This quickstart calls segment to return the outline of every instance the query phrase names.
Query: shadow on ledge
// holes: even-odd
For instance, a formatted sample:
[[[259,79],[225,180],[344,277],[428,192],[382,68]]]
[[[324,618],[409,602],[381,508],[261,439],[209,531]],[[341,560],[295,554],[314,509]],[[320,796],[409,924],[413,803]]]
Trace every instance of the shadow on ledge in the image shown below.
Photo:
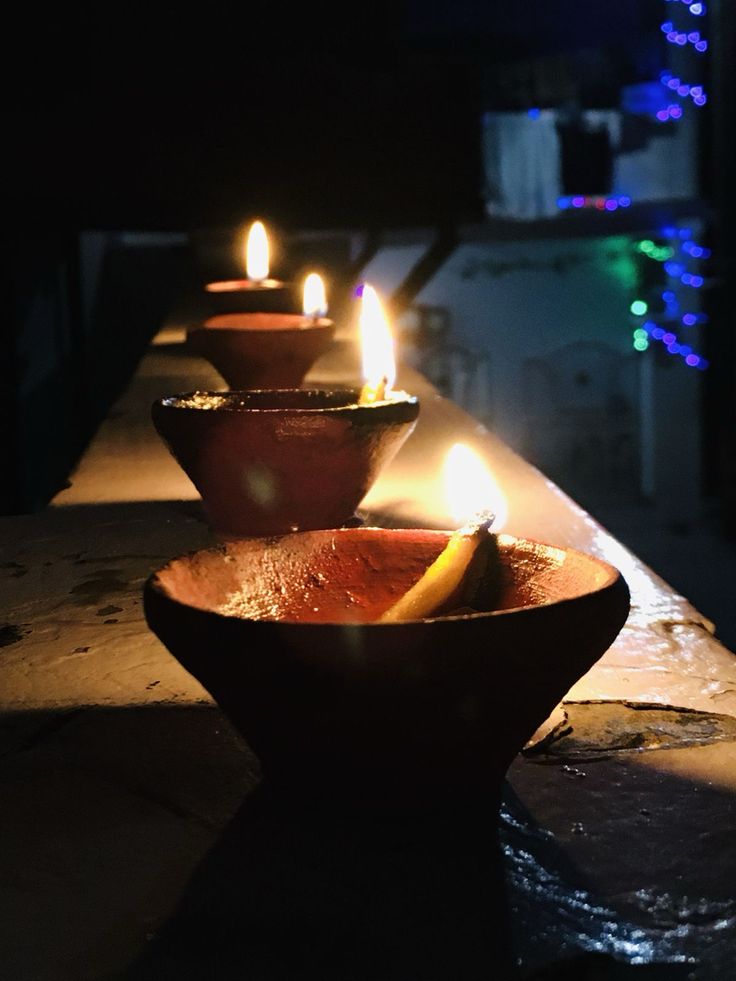
[[[649,963],[662,939],[661,931],[639,929],[597,903],[582,886],[581,874],[557,852],[549,867],[549,834],[528,824],[528,815],[507,785],[500,813],[495,798],[456,803],[442,809],[370,812],[341,808],[332,801],[316,804],[272,794],[263,784],[247,796],[240,809],[191,878],[172,917],[163,925],[144,954],[117,981],[303,981],[570,981],[684,981],[692,978],[692,958],[679,960],[665,942],[659,949],[660,963]],[[554,934],[559,944],[554,951],[548,946]],[[519,921],[524,922],[526,935],[518,936]]]
[[[128,981],[207,979],[318,979],[325,981],[406,981],[410,979],[513,978],[511,941],[497,825],[497,800],[479,801],[474,809],[413,810],[397,814],[345,811],[333,803],[311,804],[275,796],[262,786],[247,797],[239,811],[190,880],[175,915],[163,927],[143,957],[123,976]]]
[[[313,978],[323,981],[553,981],[720,981],[730,974],[736,906],[732,885],[733,794],[650,770],[637,780],[609,747],[602,760],[586,762],[587,781],[555,759],[515,762],[500,808],[495,797],[390,814],[275,794],[258,781],[257,761],[215,706],[153,705],[111,709],[77,706],[65,711],[7,712],[0,715],[1,840],[4,844],[0,932],[4,977],[58,981],[62,976],[127,981],[296,981]],[[548,827],[568,827],[573,819],[600,826],[589,851],[576,849]],[[608,827],[601,818],[601,800],[614,809]],[[641,819],[642,807],[659,818]]]

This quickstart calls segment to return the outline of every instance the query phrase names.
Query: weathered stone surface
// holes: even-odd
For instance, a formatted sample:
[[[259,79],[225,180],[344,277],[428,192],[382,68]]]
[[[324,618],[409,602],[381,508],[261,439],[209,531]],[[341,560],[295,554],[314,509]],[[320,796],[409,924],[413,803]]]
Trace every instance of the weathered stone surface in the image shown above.
[[[153,431],[148,410],[155,397],[220,385],[212,369],[183,353],[171,335],[153,348],[53,508],[40,514],[0,520],[0,778],[1,782],[0,973],[13,981],[90,981],[116,974],[137,957],[157,969],[150,977],[228,977],[244,962],[266,978],[275,965],[291,965],[286,948],[332,959],[332,976],[345,979],[343,953],[370,950],[375,978],[412,977],[412,951],[433,951],[426,973],[461,949],[468,970],[508,953],[506,941],[489,952],[489,921],[508,915],[526,976],[565,959],[597,957],[611,978],[625,976],[609,958],[671,961],[634,976],[722,981],[733,961],[736,758],[732,719],[736,716],[736,659],[711,636],[711,625],[550,482],[409,370],[399,383],[422,400],[418,428],[362,505],[378,524],[447,527],[451,522],[441,502],[440,468],[447,447],[461,438],[486,458],[509,501],[508,533],[590,551],[622,569],[632,591],[633,611],[617,642],[568,695],[569,735],[512,765],[499,831],[507,885],[503,886],[492,816],[463,810],[377,828],[333,813],[324,827],[306,818],[298,800],[254,812],[249,793],[258,781],[252,756],[197,685],[145,627],[140,600],[144,578],[170,558],[213,542],[193,488]],[[356,351],[347,343],[316,365],[309,383],[355,383],[359,371]],[[590,699],[627,705],[580,706]]]

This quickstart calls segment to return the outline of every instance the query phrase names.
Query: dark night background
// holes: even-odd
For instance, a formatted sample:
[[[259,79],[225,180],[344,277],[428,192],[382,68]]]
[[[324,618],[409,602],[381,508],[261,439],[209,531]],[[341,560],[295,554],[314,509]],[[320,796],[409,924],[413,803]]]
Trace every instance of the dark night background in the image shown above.
[[[539,59],[558,60],[576,79],[583,104],[616,105],[620,85],[648,77],[659,56],[658,3],[579,4],[568,0],[519,4],[456,2],[374,3],[330,13],[321,8],[287,9],[211,4],[189,8],[80,6],[27,25],[33,48],[33,68],[14,80],[13,102],[20,107],[16,146],[20,149],[19,200],[25,220],[31,212],[43,226],[55,219],[76,227],[189,228],[228,222],[258,210],[287,225],[350,227],[371,221],[408,225],[448,218],[480,218],[479,119],[483,108],[512,108],[527,97],[519,68]],[[532,92],[540,106],[560,96],[555,90]]]
[[[82,329],[77,240],[84,229],[189,231],[238,224],[259,213],[283,228],[394,228],[482,222],[480,120],[485,110],[562,104],[616,106],[622,86],[653,77],[662,61],[664,43],[658,27],[666,5],[658,0],[582,3],[562,0],[508,4],[434,1],[329,8],[210,4],[187,9],[177,5],[87,5],[20,14],[8,43],[17,45],[23,65],[7,79],[12,145],[6,225],[11,243],[8,277],[12,312],[4,346],[3,436],[12,465],[2,491],[1,511],[33,510],[55,493],[132,370],[150,334],[154,309],[133,311],[142,331],[129,330],[113,371],[88,379],[95,352],[110,346],[110,334]],[[726,180],[734,165],[728,137],[731,100],[713,101],[715,108],[704,115],[700,159],[703,193],[715,219],[709,234],[717,243],[722,283],[732,276],[732,198]],[[709,434],[726,428],[733,387],[733,331],[712,334],[710,358],[718,367],[709,374],[704,399]],[[730,92],[732,25],[726,7],[713,4],[710,31],[722,35],[712,83],[714,94]],[[733,510],[733,473],[711,439],[705,477]],[[55,322],[29,329],[41,298],[53,306]],[[52,371],[40,379],[33,363],[56,345],[60,350]],[[725,323],[734,321],[722,288],[709,299]],[[109,331],[116,331],[113,314],[131,301],[129,295],[108,298]],[[55,431],[52,439],[45,414],[54,409]]]

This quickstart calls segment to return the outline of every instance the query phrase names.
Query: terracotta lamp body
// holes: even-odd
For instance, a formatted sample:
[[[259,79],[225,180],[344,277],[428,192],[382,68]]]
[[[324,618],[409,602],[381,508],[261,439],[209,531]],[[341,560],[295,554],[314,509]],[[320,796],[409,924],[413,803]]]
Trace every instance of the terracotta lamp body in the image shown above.
[[[145,586],[145,610],[149,625],[180,663],[204,685],[260,757],[266,779],[300,791],[377,802],[413,802],[497,789],[511,761],[570,688],[608,648],[625,622],[629,607],[628,588],[618,571],[603,561],[578,552],[500,535],[499,589],[494,611],[380,625],[374,620],[420,577],[449,539],[443,531],[358,529],[320,531],[233,543],[174,560],[151,577]]]
[[[259,312],[226,314],[210,318],[202,324],[188,329],[187,344],[190,350],[209,361],[223,377],[230,389],[269,389],[298,387],[317,358],[327,350],[334,338],[335,326],[331,320],[324,318],[311,318],[296,314]]]
[[[339,526],[353,518],[355,510],[379,474],[412,431],[419,411],[419,400],[405,395],[370,405],[357,405],[359,392],[352,390],[334,391],[282,390],[215,393],[193,393],[157,400],[151,409],[156,429],[199,492],[212,527],[224,537],[282,534],[290,531]]]
[[[232,313],[264,312],[271,313],[290,313],[301,308],[302,299],[299,288],[293,284],[271,279],[261,281],[238,278],[208,282],[204,286],[206,305],[212,315]]]

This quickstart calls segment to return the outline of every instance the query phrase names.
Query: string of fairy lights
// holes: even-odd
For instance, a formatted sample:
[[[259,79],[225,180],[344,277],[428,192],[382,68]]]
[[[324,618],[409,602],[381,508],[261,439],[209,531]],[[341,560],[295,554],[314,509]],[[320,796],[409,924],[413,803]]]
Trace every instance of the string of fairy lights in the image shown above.
[[[696,309],[697,303],[688,301],[688,291],[701,289],[706,283],[699,264],[711,256],[710,249],[694,241],[692,229],[684,227],[663,227],[655,239],[641,239],[632,244],[636,258],[661,263],[665,282],[645,298],[637,297],[630,303],[630,313],[633,319],[632,342],[634,350],[644,352],[654,342],[660,344],[666,353],[679,359],[688,367],[704,370],[709,366],[708,360],[694,349],[688,334],[708,321],[708,316]],[[661,70],[659,78],[666,100],[651,112],[657,124],[676,124],[690,107],[701,108],[707,104],[708,98],[704,85],[698,81],[689,81],[669,70]],[[668,43],[698,55],[704,55],[709,49],[709,42],[700,29],[683,29],[675,23],[684,20],[678,9],[659,26]],[[557,199],[558,207],[563,211],[584,209],[611,212],[631,206],[633,198],[625,194],[606,195],[564,195]],[[697,0],[665,0],[665,2],[685,5],[687,13],[698,19],[706,16],[706,4]]]
[[[612,212],[622,208],[627,208],[631,206],[632,200],[630,196],[626,195],[607,196],[603,195],[570,195],[557,198],[557,205],[561,210],[591,208],[596,210]]]
[[[706,283],[699,264],[710,257],[711,250],[693,240],[692,229],[684,227],[661,228],[660,242],[643,238],[633,245],[639,256],[662,264],[666,282],[657,303],[657,313],[653,314],[646,299],[636,298],[629,307],[634,321],[632,340],[635,351],[646,351],[651,342],[657,342],[668,354],[678,358],[688,367],[704,370],[709,367],[709,361],[694,349],[687,335],[695,328],[708,322],[707,315],[694,308],[699,304],[689,302],[688,291],[701,289]],[[707,94],[702,84],[686,81],[667,69],[659,74],[659,80],[666,91],[667,102],[655,111],[654,116],[658,123],[672,123],[681,118],[688,105],[699,108],[707,104]],[[700,55],[708,52],[709,42],[699,29],[682,29],[674,24],[676,20],[682,21],[678,10],[673,17],[662,22],[660,28],[668,43]],[[665,0],[665,3],[681,3],[695,19],[706,15],[706,3],[690,0]]]
[[[662,230],[662,241],[656,242],[652,239],[641,239],[633,245],[639,257],[661,264],[667,280],[666,287],[660,294],[649,299],[635,298],[630,306],[630,312],[635,321],[632,339],[634,350],[646,351],[652,341],[660,343],[666,352],[681,359],[686,366],[705,371],[709,365],[709,361],[694,349],[687,336],[690,330],[708,322],[707,314],[694,309],[697,303],[687,304],[683,309],[682,288],[698,290],[706,283],[702,275],[689,271],[688,262],[710,258],[711,250],[693,240],[692,229],[685,227],[667,227]],[[655,304],[658,309],[656,315],[651,311]]]
[[[707,282],[700,270],[700,262],[711,257],[710,249],[694,241],[692,229],[684,227],[667,227],[661,229],[656,239],[642,239],[632,244],[636,257],[661,263],[665,276],[665,288],[660,290],[660,296],[634,299],[630,305],[630,312],[634,320],[632,339],[634,350],[644,352],[653,341],[659,343],[667,353],[680,359],[686,366],[705,371],[709,365],[708,359],[694,350],[687,336],[690,329],[708,323],[707,315],[689,307],[698,305],[681,299],[683,291],[701,289]],[[709,99],[702,83],[686,81],[669,70],[662,70],[658,75],[667,101],[651,111],[652,118],[659,124],[675,124],[690,107],[702,108]],[[632,206],[632,197],[627,194],[567,194],[557,198],[557,206],[563,211],[593,210],[601,212],[612,212]],[[667,43],[700,56],[709,51],[709,42],[699,29],[683,29],[675,24],[684,18],[679,8],[659,25]],[[706,4],[697,0],[663,0],[668,4],[681,4],[687,8],[686,13],[699,20],[707,14]],[[541,110],[534,107],[527,112],[532,119],[539,118]]]
[[[655,112],[655,119],[662,124],[682,118],[684,109],[682,99],[690,99],[694,106],[701,107],[707,104],[707,95],[702,84],[687,82],[669,70],[662,70],[659,76],[660,83],[667,89],[668,102]],[[689,47],[699,55],[708,51],[709,43],[699,30],[679,30],[671,19],[663,22],[660,27],[668,43],[682,48]],[[695,17],[703,17],[706,12],[706,5],[701,2],[690,2],[690,0],[665,0],[665,2],[684,3],[687,8],[687,12]]]

